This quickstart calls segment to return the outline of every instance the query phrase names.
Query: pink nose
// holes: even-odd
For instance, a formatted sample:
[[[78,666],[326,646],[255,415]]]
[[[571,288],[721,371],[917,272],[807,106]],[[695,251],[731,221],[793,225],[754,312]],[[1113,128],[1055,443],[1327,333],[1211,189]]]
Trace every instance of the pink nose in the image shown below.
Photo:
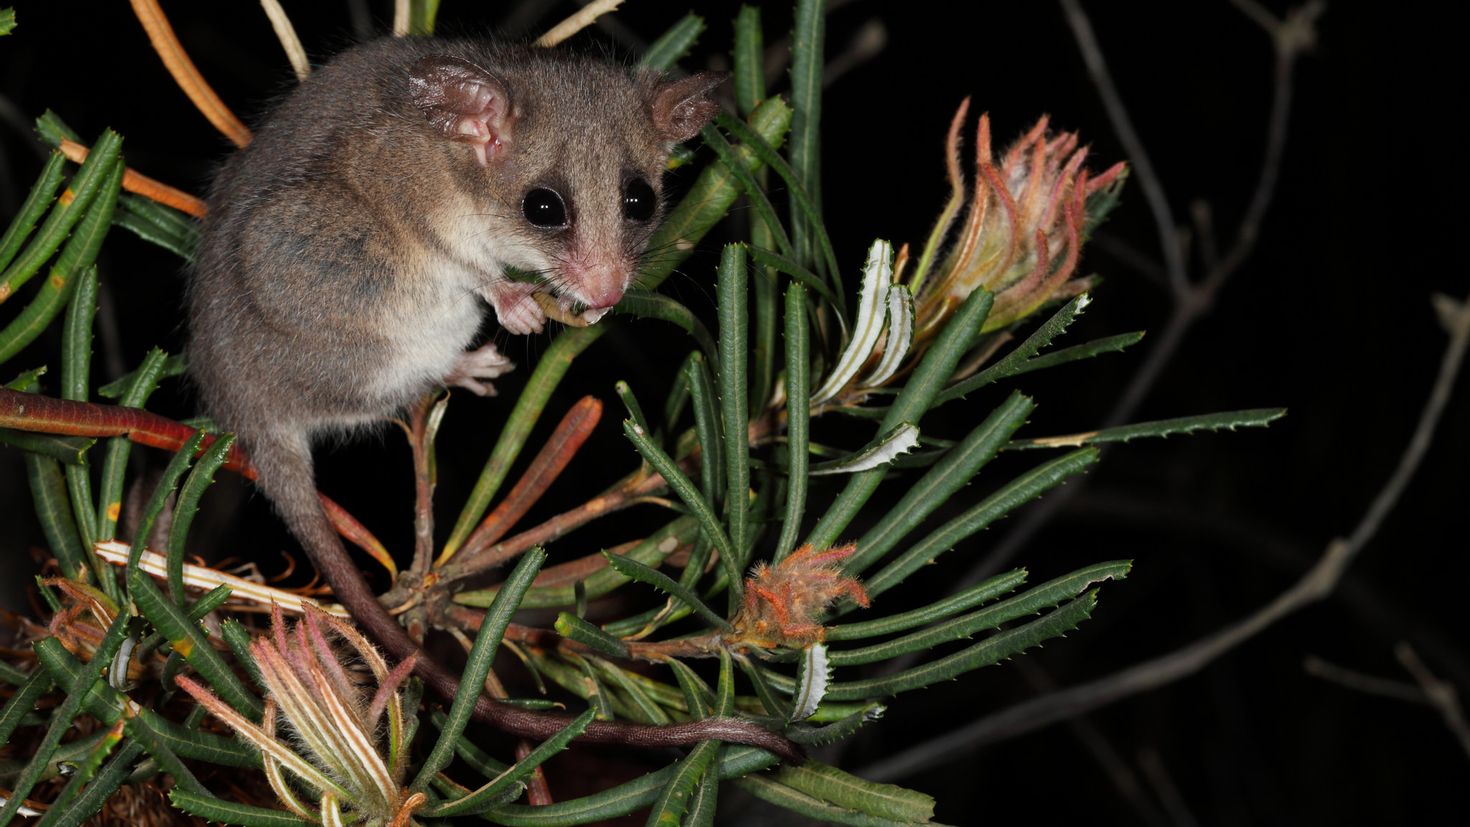
[[[625,291],[620,287],[610,287],[588,292],[587,298],[589,309],[604,309],[614,307],[621,299]]]

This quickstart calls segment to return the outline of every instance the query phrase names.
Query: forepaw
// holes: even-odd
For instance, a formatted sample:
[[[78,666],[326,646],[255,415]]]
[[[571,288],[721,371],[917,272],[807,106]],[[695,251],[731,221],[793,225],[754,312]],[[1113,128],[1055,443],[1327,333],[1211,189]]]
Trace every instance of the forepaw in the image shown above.
[[[515,365],[497,349],[493,343],[488,343],[475,350],[463,353],[459,356],[454,368],[445,380],[447,384],[465,388],[480,396],[496,396],[496,390],[488,381],[499,377],[513,370]]]
[[[498,323],[504,330],[514,335],[526,335],[543,331],[546,314],[532,297],[530,291],[515,287],[506,286],[492,291],[488,297],[495,311]]]

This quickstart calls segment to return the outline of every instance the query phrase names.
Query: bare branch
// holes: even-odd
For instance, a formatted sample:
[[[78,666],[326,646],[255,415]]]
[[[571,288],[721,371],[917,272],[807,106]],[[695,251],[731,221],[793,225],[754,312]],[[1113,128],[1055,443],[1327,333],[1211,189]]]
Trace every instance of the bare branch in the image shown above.
[[[1427,702],[1440,712],[1445,724],[1456,737],[1465,751],[1470,756],[1470,727],[1467,722],[1455,688],[1432,673],[1408,643],[1400,642],[1395,648],[1395,654],[1405,669],[1411,674],[1422,689]]]
[[[1061,0],[1062,8],[1087,68],[1125,153],[1154,219],[1171,291],[1177,296],[1188,292],[1187,266],[1178,243],[1178,226],[1170,208],[1167,194],[1115,85],[1092,27],[1090,19],[1078,0]]]
[[[1182,794],[1157,749],[1148,746],[1139,752],[1138,761],[1145,776],[1153,785],[1156,793],[1170,816],[1171,823],[1179,827],[1197,827],[1200,823],[1185,801]]]
[[[1418,705],[1429,705],[1429,700],[1420,688],[1402,681],[1367,674],[1339,666],[1315,656],[1308,656],[1303,663],[1303,668],[1309,675],[1354,691]]]

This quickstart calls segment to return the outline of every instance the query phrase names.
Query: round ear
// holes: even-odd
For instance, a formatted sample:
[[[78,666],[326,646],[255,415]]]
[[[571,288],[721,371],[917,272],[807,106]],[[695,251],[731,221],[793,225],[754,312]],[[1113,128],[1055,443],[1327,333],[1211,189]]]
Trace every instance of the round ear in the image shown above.
[[[512,123],[509,95],[504,85],[487,71],[463,59],[447,56],[430,56],[416,61],[409,69],[409,93],[412,101],[424,114],[431,126],[446,139],[472,144],[478,159],[483,166],[505,150]]]
[[[654,90],[650,105],[650,111],[654,127],[665,140],[674,143],[685,141],[697,134],[719,109],[718,105],[709,95],[729,77],[728,73],[701,72],[679,80],[662,82]]]

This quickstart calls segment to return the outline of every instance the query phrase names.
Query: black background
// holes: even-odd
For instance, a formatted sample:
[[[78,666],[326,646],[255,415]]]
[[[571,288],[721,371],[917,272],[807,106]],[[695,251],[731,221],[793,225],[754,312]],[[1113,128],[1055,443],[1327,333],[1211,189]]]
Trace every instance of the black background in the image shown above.
[[[1341,1],[1320,20],[1318,48],[1300,60],[1282,178],[1256,250],[1185,340],[1136,420],[1272,405],[1291,411],[1270,429],[1135,443],[1110,453],[1058,516],[1017,557],[1037,582],[1099,559],[1135,558],[1133,577],[1105,587],[1094,621],[1027,658],[1029,673],[1013,663],[895,699],[884,721],[847,746],[840,763],[853,770],[980,715],[1037,695],[1037,680],[1072,685],[1177,648],[1255,611],[1296,581],[1331,539],[1350,532],[1399,459],[1432,383],[1445,340],[1429,304],[1435,290],[1464,299],[1462,149],[1451,120],[1467,98],[1457,30],[1444,19]],[[938,819],[955,824],[1024,816],[1034,822],[1273,824],[1426,823],[1465,809],[1469,759],[1432,709],[1356,692],[1305,674],[1305,656],[1407,681],[1391,650],[1406,640],[1443,679],[1470,688],[1462,606],[1466,526],[1467,393],[1456,392],[1420,473],[1338,590],[1185,680],[1091,713],[1080,728],[1064,724],[977,749],[942,768],[898,780],[938,798]],[[1051,3],[953,4],[843,3],[829,20],[829,57],[875,20],[887,35],[884,50],[836,79],[824,100],[825,212],[843,267],[855,269],[873,237],[921,242],[945,195],[941,142],[955,105],[968,94],[1004,144],[1043,113],[1092,144],[1096,169],[1124,156],[1059,9]],[[1222,245],[1230,242],[1260,167],[1272,72],[1269,38],[1228,2],[1089,4],[1117,83],[1181,222],[1195,198],[1210,203]],[[123,133],[130,166],[197,193],[228,148],[169,79],[125,3],[18,2],[19,30],[1,42],[0,215],[11,216],[43,158],[27,124],[49,106],[87,137],[108,125]],[[612,379],[625,377],[655,410],[684,344],[653,323],[625,321],[574,369],[568,384],[608,404],[596,447],[532,518],[567,507],[628,471],[632,454],[619,443]],[[191,55],[224,99],[248,120],[291,79],[284,58],[256,3],[173,3],[166,6]],[[119,230],[101,259],[116,346],[99,348],[99,381],[131,368],[151,344],[179,347],[179,262]],[[1156,230],[1135,180],[1082,267],[1107,279],[1068,341],[1164,326],[1168,293],[1110,250],[1123,243],[1158,259]],[[322,459],[321,484],[397,550],[410,547],[411,482],[403,439],[389,429]],[[1040,403],[1027,434],[1068,433],[1097,425],[1157,339],[1129,351],[1018,381]],[[272,568],[292,543],[241,485],[224,482],[207,500],[196,553],[256,557]],[[441,444],[440,527],[454,519],[508,406],[456,395]],[[0,451],[0,554],[8,562],[7,605],[23,605],[36,530],[18,457]],[[483,32],[508,20],[534,34],[573,9],[573,5],[444,2],[440,31]],[[585,41],[633,55],[684,11],[670,4],[636,3]],[[312,59],[320,61],[355,37],[347,3],[288,3]],[[1006,535],[1005,524],[957,549],[878,608],[899,611],[932,596]],[[601,753],[584,767],[550,765],[551,788],[564,798],[663,759]],[[680,300],[710,317],[716,231],[667,288]],[[685,67],[726,66],[735,3],[697,5],[710,25]],[[562,540],[552,560],[572,558],[633,535],[636,514]],[[926,421],[927,434],[960,436],[1008,389]],[[1006,458],[958,499],[971,502],[1026,464]],[[5,375],[56,358],[55,332],[12,362]],[[768,44],[789,29],[789,9],[775,3],[766,13]],[[502,342],[522,364],[535,359],[544,337]],[[184,392],[159,397],[161,412],[187,417],[192,403]],[[729,796],[726,817],[780,819]],[[388,6],[375,3],[371,25],[382,32]],[[576,397],[564,389],[549,410],[558,413]],[[499,384],[514,395],[526,370]]]

